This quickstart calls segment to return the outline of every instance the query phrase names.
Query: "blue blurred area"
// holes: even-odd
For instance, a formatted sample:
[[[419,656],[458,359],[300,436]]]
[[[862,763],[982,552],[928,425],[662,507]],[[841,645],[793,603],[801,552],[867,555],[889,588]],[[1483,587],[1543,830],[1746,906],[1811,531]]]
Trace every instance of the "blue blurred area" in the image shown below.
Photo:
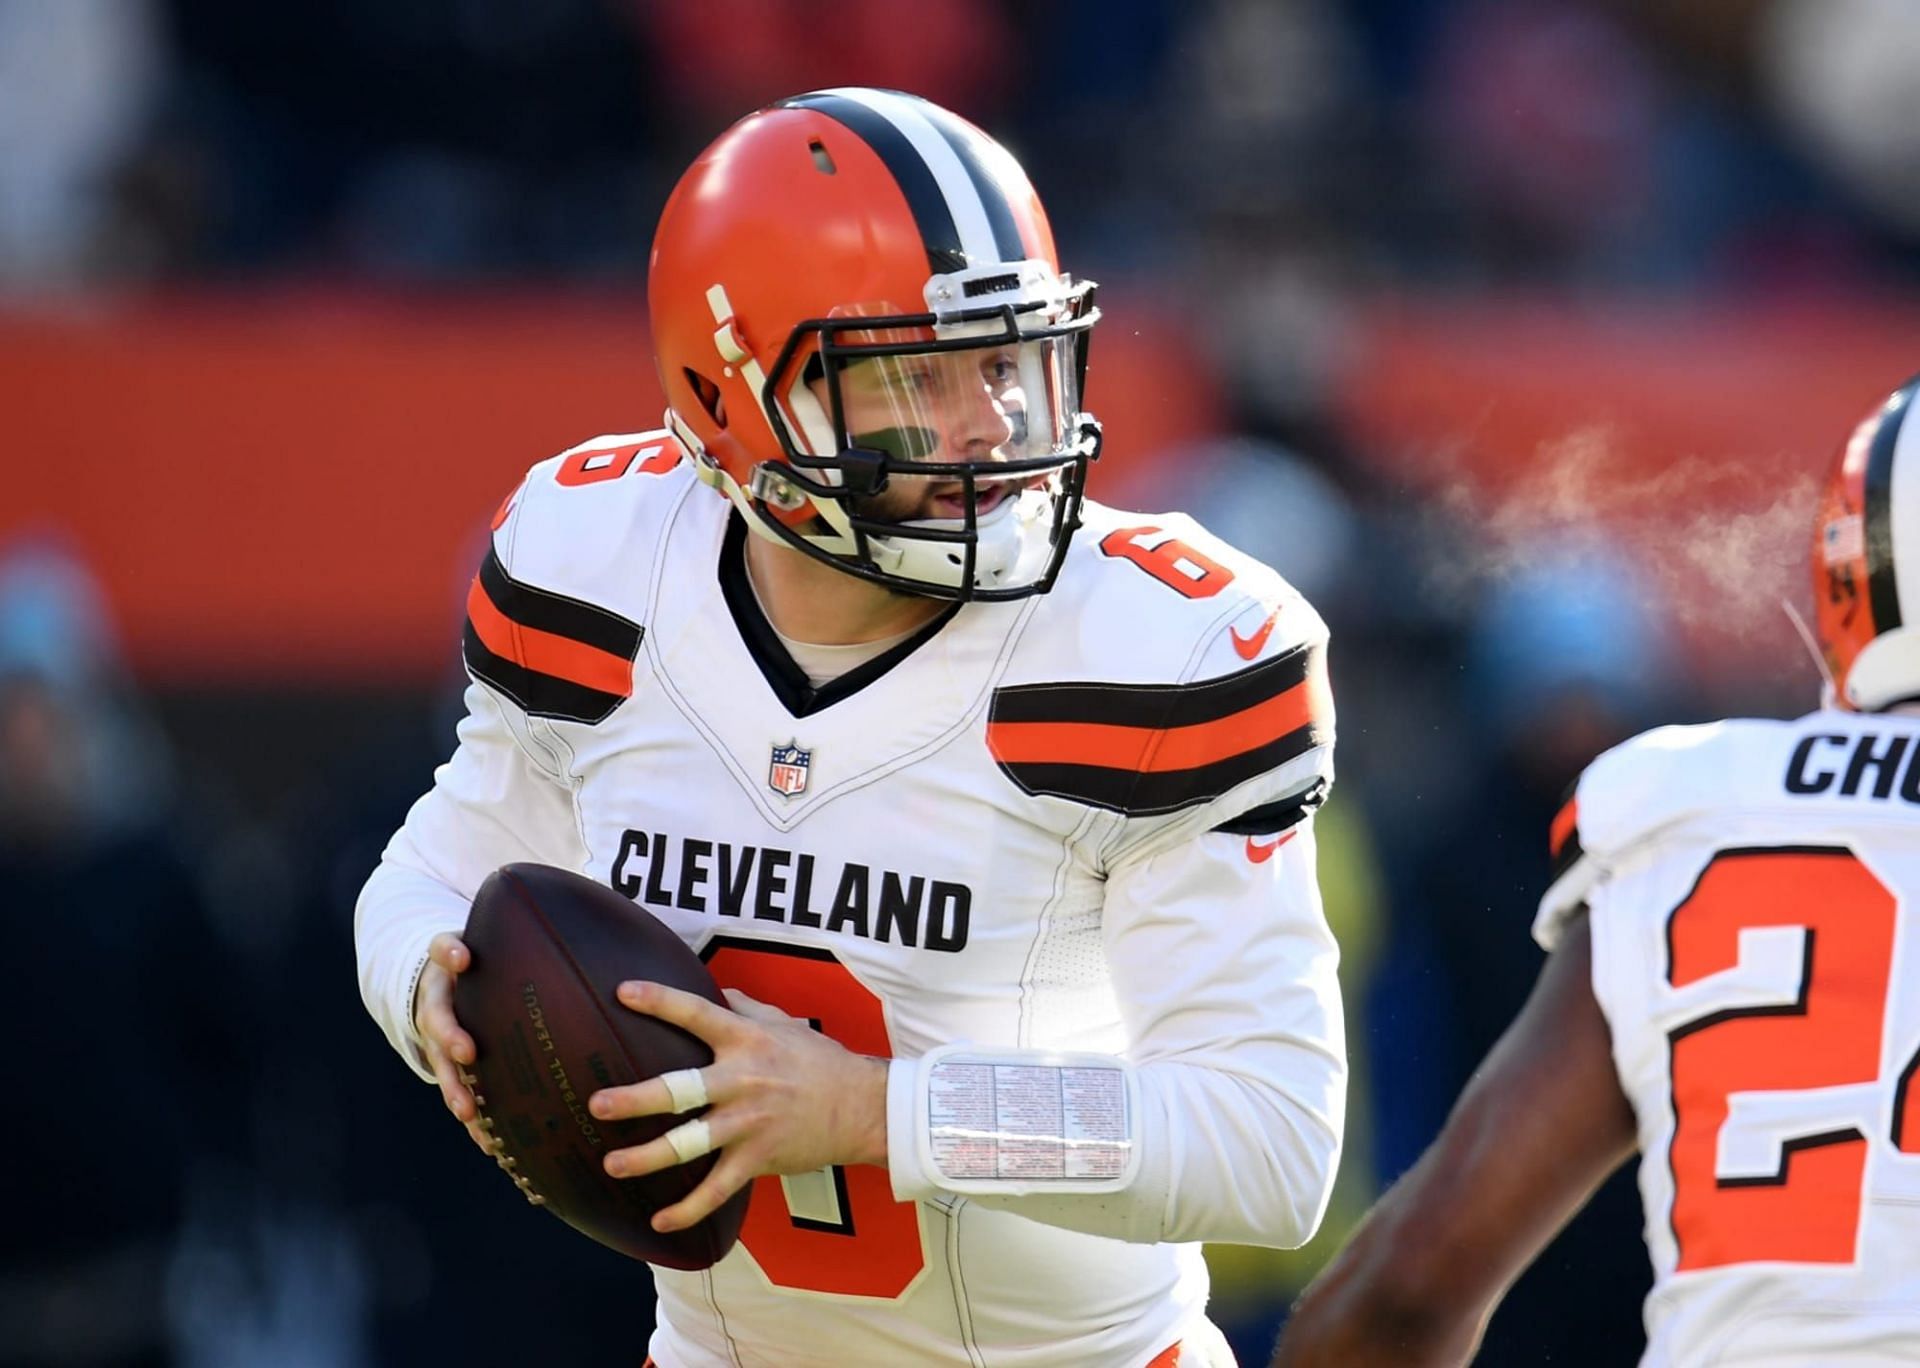
[[[1571,298],[1911,286],[1920,257],[1920,119],[1907,101],[1920,11],[1859,0],[1192,0],[405,0],[0,0],[0,301],[267,280],[409,287],[502,282],[639,283],[658,206],[690,155],[760,101],[829,83],[901,85],[947,103],[1004,137],[1045,193],[1070,268],[1177,300],[1222,379],[1234,441],[1167,452],[1141,499],[1184,508],[1297,579],[1331,622],[1342,740],[1326,881],[1347,950],[1357,1129],[1330,1228],[1299,1258],[1221,1257],[1219,1312],[1245,1362],[1261,1362],[1290,1299],[1377,1189],[1411,1163],[1538,970],[1527,924],[1546,875],[1546,828],[1563,790],[1595,752],[1653,721],[1693,720],[1723,704],[1692,680],[1658,592],[1607,545],[1527,547],[1484,573],[1481,526],[1377,483],[1327,411],[1350,302],[1363,293],[1549,285]],[[80,565],[51,532],[0,545],[0,896],[23,1017],[74,1031],[67,1053],[129,1091],[85,1101],[85,1125],[9,1128],[9,1168],[69,1179],[32,1185],[0,1244],[0,1364],[356,1364],[639,1361],[650,1316],[645,1272],[524,1211],[389,1053],[357,1003],[350,966],[351,896],[451,740],[449,698],[343,691],[145,695],[116,663],[114,629]],[[1496,1315],[1483,1362],[1616,1365],[1636,1353],[1646,1264],[1632,1192],[1617,1179]],[[1740,700],[1787,713],[1814,702],[1805,672],[1784,672]],[[46,1096],[31,1075],[7,1078],[11,1098]]]

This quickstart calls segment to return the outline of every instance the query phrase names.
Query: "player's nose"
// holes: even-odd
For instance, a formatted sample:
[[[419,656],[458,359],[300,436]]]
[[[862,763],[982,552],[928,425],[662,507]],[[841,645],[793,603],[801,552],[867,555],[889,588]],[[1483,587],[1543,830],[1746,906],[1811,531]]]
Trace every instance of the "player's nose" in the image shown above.
[[[974,460],[1005,459],[1002,451],[1013,435],[1013,425],[993,386],[983,382],[971,382],[960,387],[948,430],[949,441],[956,459]]]

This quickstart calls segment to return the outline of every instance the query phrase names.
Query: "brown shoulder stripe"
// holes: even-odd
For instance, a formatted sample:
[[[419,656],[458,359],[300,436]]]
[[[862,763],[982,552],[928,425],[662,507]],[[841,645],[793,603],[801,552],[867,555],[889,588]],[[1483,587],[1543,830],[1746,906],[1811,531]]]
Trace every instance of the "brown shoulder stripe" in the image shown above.
[[[1014,686],[994,692],[987,728],[987,744],[1001,770],[1026,792],[1056,796],[1134,815],[1168,812],[1210,800],[1242,782],[1332,739],[1333,714],[1321,647],[1304,645],[1271,660],[1222,678],[1189,685],[1150,685],[1079,683]]]
[[[632,692],[633,662],[644,634],[642,627],[607,609],[543,590],[511,578],[491,548],[469,590],[464,645],[467,667],[478,678],[500,690],[531,715],[589,723],[601,721]]]

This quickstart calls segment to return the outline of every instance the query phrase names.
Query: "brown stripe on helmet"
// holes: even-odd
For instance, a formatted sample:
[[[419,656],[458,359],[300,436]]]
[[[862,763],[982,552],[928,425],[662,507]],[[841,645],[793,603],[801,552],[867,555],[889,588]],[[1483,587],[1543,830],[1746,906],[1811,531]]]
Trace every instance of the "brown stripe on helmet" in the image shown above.
[[[970,265],[957,224],[936,176],[906,135],[882,114],[853,99],[827,90],[781,100],[778,107],[808,109],[841,124],[862,140],[876,154],[899,187],[925,246],[931,274],[950,274]]]
[[[1024,243],[1009,195],[994,173],[989,162],[990,150],[982,145],[984,136],[944,110],[923,100],[915,100],[918,108],[956,155],[979,197],[992,231],[996,250],[1001,261],[1012,262],[1043,256],[1042,245]]]
[[[1865,548],[1870,608],[1876,635],[1902,624],[1895,563],[1892,524],[1892,484],[1895,453],[1902,428],[1911,409],[1912,387],[1907,387],[1898,392],[1883,409],[1868,454],[1863,485]]]

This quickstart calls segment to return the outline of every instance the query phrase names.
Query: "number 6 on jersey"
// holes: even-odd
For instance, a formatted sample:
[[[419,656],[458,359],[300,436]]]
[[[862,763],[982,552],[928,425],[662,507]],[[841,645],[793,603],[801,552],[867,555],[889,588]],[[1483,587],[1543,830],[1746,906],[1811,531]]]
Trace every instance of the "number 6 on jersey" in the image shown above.
[[[803,1175],[758,1177],[740,1239],[768,1279],[783,1288],[846,1296],[896,1298],[908,1289],[927,1265],[916,1205],[894,1199],[887,1170],[868,1165]],[[881,1000],[828,951],[719,935],[702,952],[715,981],[807,1021],[848,1049],[876,1057],[892,1057]]]

